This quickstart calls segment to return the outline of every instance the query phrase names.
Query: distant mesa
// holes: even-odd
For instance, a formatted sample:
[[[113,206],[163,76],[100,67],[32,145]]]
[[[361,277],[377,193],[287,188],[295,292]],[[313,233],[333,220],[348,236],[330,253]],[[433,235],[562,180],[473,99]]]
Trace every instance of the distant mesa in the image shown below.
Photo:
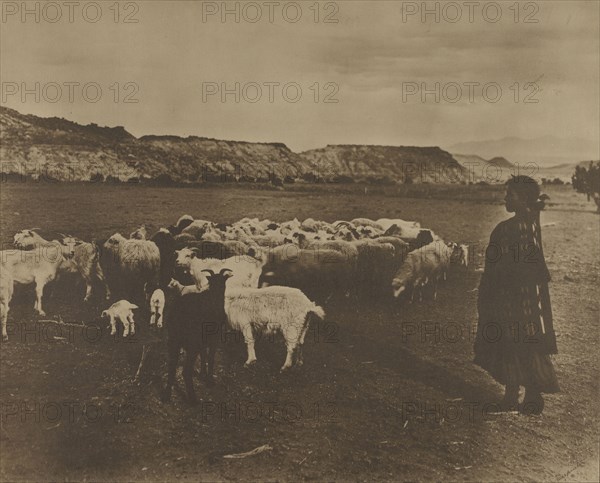
[[[200,136],[148,135],[137,138],[128,132],[123,126],[103,127],[93,123],[85,126],[62,118],[43,118],[0,106],[0,156],[3,173],[16,173],[35,178],[46,176],[65,181],[80,181],[101,180],[191,184],[209,182],[264,182],[278,185],[294,182],[316,182],[337,183],[366,182],[374,184],[417,183],[463,183],[470,182],[467,162],[479,162],[486,166],[496,166],[506,173],[513,164],[504,157],[492,157],[488,160],[476,155],[453,155],[437,146],[328,145],[323,148],[294,153],[285,144],[277,142],[254,142],[214,139]]]

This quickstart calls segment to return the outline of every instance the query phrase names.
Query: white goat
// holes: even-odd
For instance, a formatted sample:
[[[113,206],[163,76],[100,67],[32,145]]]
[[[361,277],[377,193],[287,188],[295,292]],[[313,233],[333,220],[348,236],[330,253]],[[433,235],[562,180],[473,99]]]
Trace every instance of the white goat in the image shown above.
[[[256,357],[254,343],[254,333],[270,334],[276,332],[281,332],[285,340],[287,351],[286,360],[280,371],[285,371],[295,364],[301,366],[303,362],[302,348],[310,321],[309,314],[313,314],[322,320],[325,315],[324,310],[306,297],[304,293],[296,288],[276,286],[257,289],[230,289],[226,291],[225,304],[225,309],[231,328],[242,332],[247,346],[247,359],[245,365],[248,366],[256,362]]]
[[[99,248],[93,243],[84,242],[76,238],[60,234],[62,238],[55,240],[51,243],[59,242],[63,247],[63,252],[68,251],[68,256],[64,263],[60,265],[59,270],[61,272],[79,273],[86,284],[86,292],[84,301],[89,301],[91,297],[94,283],[96,281],[100,282],[105,291],[106,299],[110,299],[110,291],[106,282],[103,271],[99,262]],[[14,242],[17,247],[27,249],[46,246],[51,242],[43,238],[35,230],[24,230],[14,235]]]
[[[0,299],[2,340],[8,340],[6,326],[10,302],[12,298],[15,283],[24,284],[35,284],[36,297],[34,308],[38,314],[42,316],[46,315],[42,306],[43,291],[47,283],[55,279],[59,268],[66,260],[65,247],[56,241],[38,247],[34,250],[27,251],[21,250],[6,250],[0,251]]]

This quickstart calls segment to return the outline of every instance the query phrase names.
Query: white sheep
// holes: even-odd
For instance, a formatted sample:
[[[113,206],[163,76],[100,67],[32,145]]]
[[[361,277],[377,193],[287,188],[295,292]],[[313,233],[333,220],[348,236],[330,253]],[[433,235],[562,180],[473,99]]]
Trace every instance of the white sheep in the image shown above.
[[[120,300],[113,304],[107,309],[102,312],[101,317],[104,318],[110,318],[111,335],[116,335],[116,324],[117,320],[121,322],[124,328],[123,333],[123,337],[127,337],[129,334],[134,335],[135,333],[135,326],[133,310],[138,308],[138,306],[129,302],[126,300]]]
[[[199,288],[195,285],[190,285],[186,286],[182,284],[178,281],[172,278],[167,288],[174,289],[181,295],[185,295],[191,293],[199,293],[204,290]],[[203,289],[206,290],[207,286]]]
[[[408,221],[400,219],[396,219],[380,218],[375,222],[386,232],[391,226],[395,225],[401,229],[411,233],[416,230],[417,234],[421,227],[420,223],[415,221]]]
[[[145,240],[147,239],[147,230],[145,225],[141,225],[140,227],[133,231],[130,235],[130,239]]]
[[[433,299],[437,299],[437,286],[439,279],[443,277],[449,266],[454,248],[440,241],[435,241],[431,243],[413,251],[408,254],[406,259],[395,276],[392,285],[394,292],[394,296],[397,297],[405,291],[411,291],[410,300],[413,300],[415,290],[419,290],[419,299],[421,302],[423,297],[422,292],[426,286],[431,285],[433,289]]]
[[[158,246],[153,242],[148,240],[126,239],[117,232],[102,245],[105,252],[102,257],[103,267],[116,287],[122,292],[134,294],[136,288],[142,291],[145,284],[155,286],[159,285],[160,271],[160,252]]]
[[[385,231],[381,224],[370,219],[366,218],[356,218],[352,220],[351,221],[351,222],[354,226],[359,227],[368,227],[373,228],[376,232],[381,232]]]
[[[236,256],[221,260],[213,258],[201,259],[197,257],[195,249],[191,248],[184,248],[176,252],[176,264],[181,268],[188,270],[199,288],[204,288],[207,284],[207,278],[206,274],[203,270],[221,271],[225,267],[233,271],[233,276],[228,280],[227,288],[238,287],[258,287],[258,283],[264,262],[253,258],[249,256]]]

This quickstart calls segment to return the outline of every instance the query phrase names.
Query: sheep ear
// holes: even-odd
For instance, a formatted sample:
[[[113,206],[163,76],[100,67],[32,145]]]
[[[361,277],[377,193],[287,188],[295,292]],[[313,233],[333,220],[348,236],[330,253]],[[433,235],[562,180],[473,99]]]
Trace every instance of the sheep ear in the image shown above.
[[[200,271],[202,272],[206,272],[210,274],[212,276],[216,275],[215,274],[213,270],[209,269],[204,269]]]
[[[224,275],[227,273],[225,272],[229,272],[228,276],[232,276],[232,270],[227,268],[224,268],[220,270],[219,275]]]

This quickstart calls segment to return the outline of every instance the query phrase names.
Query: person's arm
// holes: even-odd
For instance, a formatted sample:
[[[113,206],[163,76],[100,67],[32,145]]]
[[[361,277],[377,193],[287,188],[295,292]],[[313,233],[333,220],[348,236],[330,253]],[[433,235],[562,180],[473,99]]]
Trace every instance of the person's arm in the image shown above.
[[[492,316],[494,311],[496,290],[498,289],[497,276],[498,265],[501,257],[501,248],[498,234],[499,230],[497,226],[491,234],[489,243],[486,249],[485,255],[484,270],[480,282],[478,294],[478,310],[480,318],[488,319]]]

